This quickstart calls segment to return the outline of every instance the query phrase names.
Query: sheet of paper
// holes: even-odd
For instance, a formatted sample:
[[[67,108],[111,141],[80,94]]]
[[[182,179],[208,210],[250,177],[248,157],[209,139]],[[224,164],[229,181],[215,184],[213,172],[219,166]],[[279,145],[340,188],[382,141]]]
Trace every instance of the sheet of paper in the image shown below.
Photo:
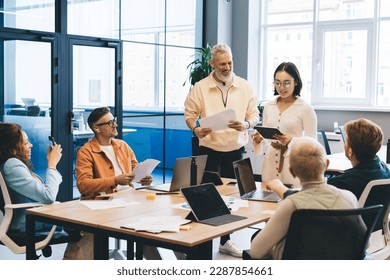
[[[246,200],[239,199],[229,196],[222,196],[222,198],[229,209],[233,212],[237,211],[240,207],[249,207],[248,201]]]
[[[222,198],[227,206],[232,212],[236,211],[241,207],[249,207],[248,201],[246,200],[239,199],[229,196],[222,196]],[[173,208],[185,210],[192,210],[187,202],[182,202],[184,203],[173,204],[171,207]]]
[[[155,216],[153,217],[144,217],[135,222],[121,226],[121,227],[126,228],[133,229],[137,231],[146,231],[154,233],[158,233],[163,231],[170,232],[179,232],[181,224],[183,220],[180,216]]]
[[[170,207],[177,209],[186,210],[191,211],[191,209],[188,203],[186,202],[182,202],[184,203],[180,203],[174,204]]]
[[[138,182],[145,177],[151,174],[152,172],[155,168],[160,162],[159,160],[152,159],[148,159],[144,161],[140,163],[139,163],[133,171],[134,175],[135,173],[135,177],[133,180],[134,182]]]
[[[214,131],[225,129],[227,129],[229,121],[236,121],[237,119],[236,114],[234,109],[227,109],[216,114],[203,118],[199,119],[199,123],[202,128],[210,128]]]
[[[97,210],[115,208],[131,206],[140,204],[140,202],[134,201],[128,200],[130,199],[120,198],[115,198],[111,200],[80,200],[79,202],[92,210]]]

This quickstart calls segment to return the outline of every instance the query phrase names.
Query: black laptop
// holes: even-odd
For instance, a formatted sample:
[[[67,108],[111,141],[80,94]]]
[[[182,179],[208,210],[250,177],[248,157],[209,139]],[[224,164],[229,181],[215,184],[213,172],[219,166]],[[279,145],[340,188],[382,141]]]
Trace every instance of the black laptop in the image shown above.
[[[190,207],[193,215],[196,221],[209,225],[216,226],[242,220],[247,218],[245,217],[231,214],[231,212],[215,187],[214,183],[207,183],[199,185],[181,188],[180,190]]]
[[[244,159],[233,162],[233,166],[241,198],[241,199],[250,200],[264,201],[269,202],[277,202],[281,199],[275,192],[257,189],[255,180],[251,164],[250,158],[244,158]]]

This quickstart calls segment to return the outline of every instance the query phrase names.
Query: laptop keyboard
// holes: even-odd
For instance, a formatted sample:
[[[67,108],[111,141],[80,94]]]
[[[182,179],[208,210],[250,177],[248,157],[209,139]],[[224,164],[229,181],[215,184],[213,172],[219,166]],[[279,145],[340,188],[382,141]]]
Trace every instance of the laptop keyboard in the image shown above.
[[[265,190],[261,191],[254,191],[244,196],[247,198],[264,198],[274,193],[275,192],[270,191],[266,191]]]
[[[226,215],[219,216],[207,219],[200,221],[202,223],[208,224],[210,225],[217,226],[233,222],[241,220],[246,219],[246,217],[235,215],[230,214],[226,214]]]

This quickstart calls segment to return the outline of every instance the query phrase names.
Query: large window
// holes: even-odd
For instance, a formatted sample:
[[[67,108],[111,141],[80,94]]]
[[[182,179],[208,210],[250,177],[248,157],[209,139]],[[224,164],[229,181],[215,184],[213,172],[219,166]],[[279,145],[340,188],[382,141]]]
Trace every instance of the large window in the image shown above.
[[[264,35],[261,50],[265,50],[260,64],[263,69],[259,83],[262,94],[261,99],[269,100],[273,98],[272,78],[275,69],[282,61],[290,61],[296,64],[300,71],[304,85],[302,92],[302,97],[316,106],[327,105],[344,107],[351,106],[390,106],[390,84],[387,78],[390,73],[390,61],[388,56],[390,29],[389,1],[379,0],[342,0],[338,1],[320,0],[303,0],[299,1],[279,0],[272,1],[262,1],[262,10],[265,15],[262,19],[261,31]]]
[[[182,87],[188,75],[187,66],[193,58],[195,47],[201,47],[201,40],[199,36],[200,20],[201,10],[200,1],[194,0],[145,0],[142,5],[138,5],[137,0],[122,1],[121,38],[123,42],[123,99],[124,109],[136,106],[140,108],[156,109],[165,107],[169,110],[183,110],[183,103],[190,86]]]
[[[39,174],[45,171],[47,143],[47,136],[51,133],[64,149],[63,156],[58,168],[63,176],[63,186],[58,197],[60,201],[78,197],[78,193],[71,188],[75,161],[75,151],[93,135],[84,124],[91,109],[107,105],[118,118],[119,134],[134,150],[140,162],[148,158],[159,159],[161,163],[152,175],[156,184],[168,180],[176,158],[191,155],[191,132],[184,123],[183,104],[189,89],[189,83],[182,85],[188,76],[187,66],[193,58],[196,48],[202,47],[203,0],[35,0],[0,0],[0,63],[1,71],[0,86],[2,121],[7,120],[22,123],[25,129],[31,126],[30,134],[36,153],[34,166]],[[36,108],[39,104],[40,112],[30,111],[29,107]],[[42,143],[43,151],[38,143]]]
[[[90,36],[108,38],[112,38],[119,39],[119,20],[120,16],[119,7],[119,0],[104,0],[92,1],[68,0],[68,33],[73,34]]]
[[[2,0],[3,4],[0,8],[0,14],[3,14],[4,18],[3,26],[5,27],[23,29],[36,30],[43,31],[54,32],[54,4],[55,0],[8,0],[3,2]]]

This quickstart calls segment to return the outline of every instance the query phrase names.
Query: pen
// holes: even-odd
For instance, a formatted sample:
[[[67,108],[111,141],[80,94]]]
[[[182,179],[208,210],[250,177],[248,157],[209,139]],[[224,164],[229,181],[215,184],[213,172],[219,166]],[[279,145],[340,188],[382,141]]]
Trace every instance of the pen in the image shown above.
[[[177,192],[165,192],[163,193],[156,193],[156,195],[165,195],[176,194],[180,194]]]

